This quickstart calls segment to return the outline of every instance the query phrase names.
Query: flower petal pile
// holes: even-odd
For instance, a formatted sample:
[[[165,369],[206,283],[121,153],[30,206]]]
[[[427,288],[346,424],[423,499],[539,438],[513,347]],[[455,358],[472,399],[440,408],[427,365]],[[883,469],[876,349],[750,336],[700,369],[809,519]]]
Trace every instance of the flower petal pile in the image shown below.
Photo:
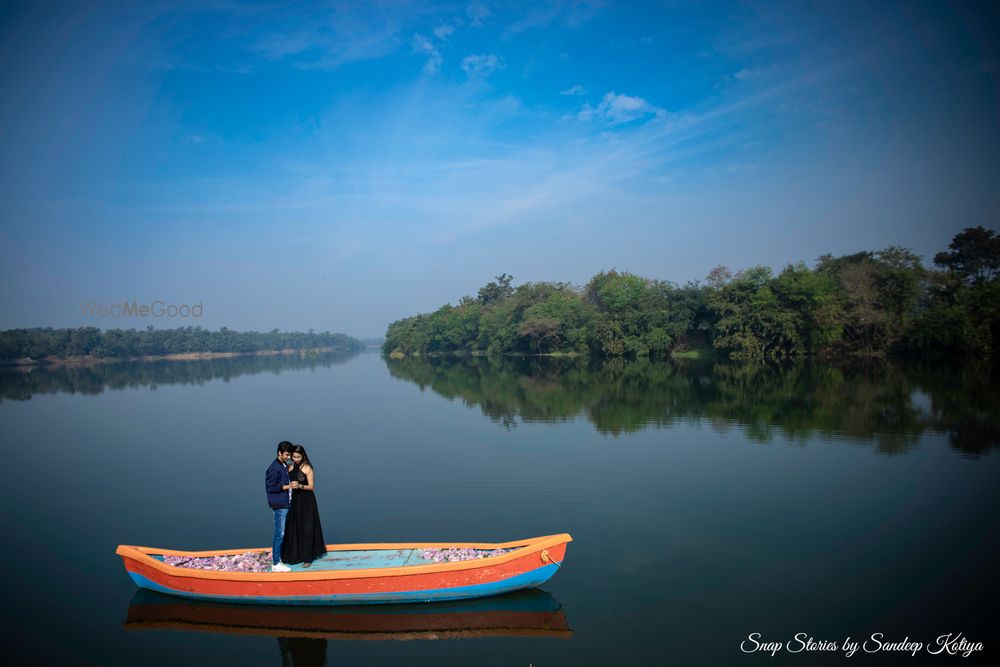
[[[470,548],[471,547],[450,547],[446,548],[439,548],[423,549],[421,553],[422,559],[433,561],[434,563],[464,561],[467,560],[487,558],[502,555],[512,550],[501,548],[490,550]]]
[[[205,557],[163,556],[163,562],[169,565],[181,567],[207,570],[233,572],[266,572],[271,570],[271,552],[263,552],[248,552],[240,554]]]

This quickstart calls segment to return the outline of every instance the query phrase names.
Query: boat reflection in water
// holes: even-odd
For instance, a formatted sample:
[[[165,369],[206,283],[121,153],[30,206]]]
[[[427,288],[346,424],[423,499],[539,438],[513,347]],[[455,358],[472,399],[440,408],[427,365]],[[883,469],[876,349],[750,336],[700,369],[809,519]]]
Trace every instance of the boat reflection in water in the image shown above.
[[[321,651],[325,656],[325,641],[318,643],[314,640],[386,640],[457,639],[483,637],[550,637],[568,639],[572,634],[560,605],[548,592],[535,588],[492,597],[451,602],[329,607],[306,606],[240,605],[186,600],[145,590],[138,590],[130,604],[124,627],[130,630],[161,629],[198,631],[240,635],[268,635],[277,637],[283,655],[298,648],[306,652]]]

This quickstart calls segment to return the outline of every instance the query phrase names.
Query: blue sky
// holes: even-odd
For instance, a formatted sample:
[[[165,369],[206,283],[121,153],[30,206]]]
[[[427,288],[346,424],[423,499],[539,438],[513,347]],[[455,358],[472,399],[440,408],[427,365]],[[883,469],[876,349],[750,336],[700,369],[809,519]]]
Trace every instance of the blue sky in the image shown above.
[[[1000,18],[985,2],[837,2],[283,3],[4,3],[0,8],[0,206],[0,326],[183,326],[342,331],[359,336],[381,336],[390,321],[456,301],[504,271],[520,282],[549,280],[581,283],[608,268],[679,282],[702,279],[713,266],[769,266],[901,244],[930,259],[963,227],[1000,222]],[[81,303],[122,301],[205,304],[201,320],[92,318],[81,313]]]

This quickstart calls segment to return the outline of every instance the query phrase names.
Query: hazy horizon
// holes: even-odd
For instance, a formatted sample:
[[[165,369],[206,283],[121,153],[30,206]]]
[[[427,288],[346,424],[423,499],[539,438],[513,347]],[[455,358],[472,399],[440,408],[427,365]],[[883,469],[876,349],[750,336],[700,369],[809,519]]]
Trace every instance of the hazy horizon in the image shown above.
[[[1000,17],[989,3],[764,3],[394,3],[390,4],[82,3],[54,9],[41,3],[9,2],[0,7],[0,182],[5,193],[0,230],[0,329],[42,326],[120,328],[199,326],[215,329],[343,332],[358,338],[382,338],[389,322],[460,300],[501,273],[513,274],[514,282],[563,281],[579,285],[608,268],[680,283],[703,279],[713,266],[813,264],[819,256],[904,246],[929,260],[966,226],[997,228],[1000,213]],[[204,305],[202,319],[88,317],[81,305],[124,302]]]

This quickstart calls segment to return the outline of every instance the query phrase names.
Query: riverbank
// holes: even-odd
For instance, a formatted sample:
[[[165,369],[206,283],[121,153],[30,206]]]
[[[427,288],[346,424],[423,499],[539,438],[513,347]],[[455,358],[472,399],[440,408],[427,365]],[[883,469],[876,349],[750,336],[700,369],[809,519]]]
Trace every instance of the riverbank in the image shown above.
[[[402,359],[407,357],[420,358],[461,357],[487,357],[491,355],[487,352],[481,350],[465,351],[427,352],[423,353],[415,351],[410,353],[405,353],[398,350],[394,350],[386,355],[389,359]],[[527,356],[536,357],[567,357],[572,358],[586,356],[576,352],[527,353],[521,352],[511,352],[498,355],[505,357],[523,357]]]
[[[402,359],[408,357],[420,358],[455,357],[485,357],[490,355],[485,351],[478,350],[468,351],[455,351],[422,353],[418,352],[405,353],[398,350],[394,350],[386,355],[389,359]],[[672,358],[688,360],[713,360],[717,358],[717,354],[713,348],[693,348],[669,353]],[[589,356],[575,351],[558,351],[546,353],[530,353],[520,352],[506,353],[499,356],[537,357],[575,358]]]
[[[251,352],[195,352],[161,355],[148,355],[124,357],[111,357],[81,356],[61,357],[51,356],[35,359],[28,357],[13,359],[0,360],[0,365],[13,366],[32,366],[36,365],[53,366],[84,366],[125,361],[132,362],[163,361],[189,361],[251,356],[306,355],[323,353],[350,352],[349,349],[337,347],[320,347],[307,349],[288,348],[277,350],[263,350]]]

